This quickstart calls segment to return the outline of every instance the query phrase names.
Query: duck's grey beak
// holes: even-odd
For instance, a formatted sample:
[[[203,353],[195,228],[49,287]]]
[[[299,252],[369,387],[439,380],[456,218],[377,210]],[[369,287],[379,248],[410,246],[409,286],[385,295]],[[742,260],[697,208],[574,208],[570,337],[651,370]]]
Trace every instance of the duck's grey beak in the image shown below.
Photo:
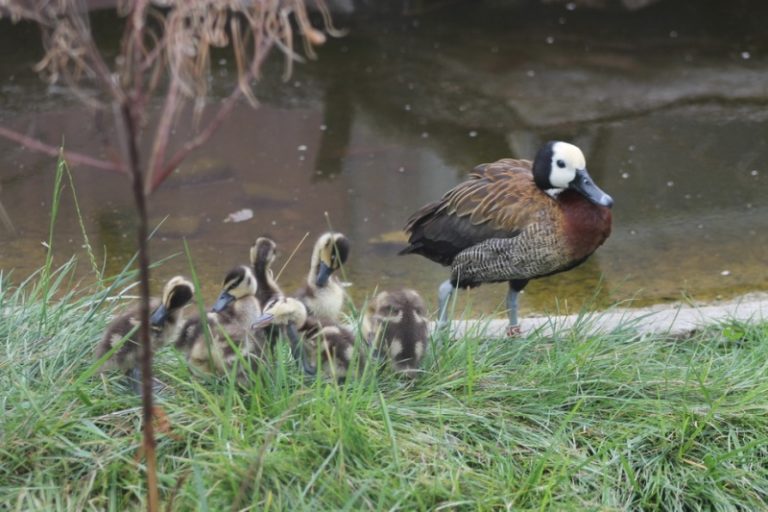
[[[150,324],[153,326],[158,326],[162,325],[165,321],[168,315],[168,311],[165,305],[161,304],[152,314],[150,318]]]
[[[333,269],[321,261],[319,264],[319,267],[316,280],[316,286],[321,287],[325,287],[329,279],[333,272]]]
[[[212,312],[219,312],[223,310],[228,305],[235,300],[235,297],[227,292],[222,292],[212,308]]]
[[[613,204],[613,199],[596,185],[589,175],[586,169],[577,170],[575,179],[570,183],[569,187],[575,190],[581,194],[594,204],[610,208]]]
[[[252,329],[255,330],[263,328],[269,326],[273,322],[274,318],[273,314],[266,313],[257,318],[251,326]]]

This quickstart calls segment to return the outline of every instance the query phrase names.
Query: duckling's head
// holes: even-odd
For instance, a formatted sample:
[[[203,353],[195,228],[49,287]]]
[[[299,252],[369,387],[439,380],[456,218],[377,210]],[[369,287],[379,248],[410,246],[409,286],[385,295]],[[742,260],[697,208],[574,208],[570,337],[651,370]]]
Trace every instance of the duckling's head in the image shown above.
[[[607,207],[612,207],[613,199],[596,185],[588,174],[584,156],[581,150],[575,145],[560,141],[549,141],[538,151],[533,164],[533,174],[536,185],[542,190],[557,189],[572,189],[579,193],[596,205]]]
[[[276,243],[268,237],[259,237],[251,248],[250,251],[250,260],[255,272],[266,272],[270,267],[276,256]]]
[[[150,323],[155,326],[159,326],[163,324],[171,312],[176,311],[184,307],[192,300],[194,293],[194,285],[182,276],[175,276],[168,281],[165,286],[163,291],[162,302],[152,314],[150,319]]]
[[[280,325],[280,326],[292,324],[298,327],[304,326],[308,316],[306,308],[303,303],[296,299],[288,297],[278,297],[268,302],[263,311],[261,317],[256,320],[252,327],[255,329],[263,328],[272,325]]]
[[[248,267],[243,265],[234,268],[228,272],[223,282],[222,291],[212,309],[213,312],[220,312],[232,302],[245,297],[255,295],[257,288],[257,284],[252,272]]]
[[[324,287],[327,283],[332,273],[340,268],[346,261],[349,254],[350,246],[348,239],[342,233],[327,232],[320,236],[315,245],[313,250],[312,261],[312,268],[315,277],[313,285],[320,287]]]
[[[368,309],[368,314],[377,320],[392,323],[397,323],[403,320],[404,310],[410,310],[419,317],[423,317],[427,314],[425,302],[420,295],[415,291],[411,289],[404,289],[396,291],[390,292],[385,291],[378,294],[370,303]]]

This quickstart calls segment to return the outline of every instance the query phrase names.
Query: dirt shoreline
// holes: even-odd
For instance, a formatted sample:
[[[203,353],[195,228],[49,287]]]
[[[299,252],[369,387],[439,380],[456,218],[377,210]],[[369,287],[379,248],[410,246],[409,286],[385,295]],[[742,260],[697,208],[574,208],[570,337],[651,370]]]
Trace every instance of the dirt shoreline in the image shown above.
[[[591,333],[608,332],[621,325],[629,326],[641,333],[664,333],[672,335],[682,335],[704,326],[726,321],[759,322],[768,321],[768,293],[751,293],[732,300],[705,304],[689,304],[685,303],[665,304],[642,308],[617,308],[604,311],[597,311],[584,315],[544,316],[529,316],[522,319],[521,324],[522,336],[535,331],[546,335],[571,328],[578,324]],[[458,320],[453,322],[452,327],[454,335],[473,333],[491,337],[505,337],[507,320]]]

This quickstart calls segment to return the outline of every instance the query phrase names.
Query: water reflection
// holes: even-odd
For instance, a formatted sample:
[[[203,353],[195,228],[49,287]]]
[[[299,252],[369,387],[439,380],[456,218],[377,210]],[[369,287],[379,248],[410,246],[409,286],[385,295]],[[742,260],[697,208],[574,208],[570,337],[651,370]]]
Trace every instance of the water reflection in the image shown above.
[[[239,109],[205,148],[199,151],[151,198],[152,225],[162,224],[151,246],[155,260],[182,251],[182,239],[188,239],[207,297],[213,296],[226,269],[247,259],[248,248],[258,235],[267,234],[278,242],[282,255],[277,268],[309,233],[280,278],[287,291],[301,286],[314,237],[330,227],[346,232],[353,244],[347,275],[358,304],[377,287],[414,286],[430,299],[448,271],[418,256],[395,257],[403,242],[400,230],[410,213],[458,183],[474,165],[504,157],[530,158],[544,141],[555,138],[574,141],[584,149],[592,177],[616,199],[613,236],[586,264],[571,272],[531,283],[521,302],[522,311],[575,310],[586,301],[600,307],[628,298],[644,304],[690,296],[703,300],[768,288],[763,258],[768,244],[767,182],[768,143],[763,138],[768,122],[762,103],[767,66],[760,49],[768,48],[762,30],[707,34],[708,19],[655,10],[652,23],[641,24],[638,17],[599,15],[592,19],[560,9],[544,9],[527,26],[518,19],[459,13],[453,17],[379,20],[354,27],[349,37],[331,41],[321,52],[319,61],[298,67],[290,83],[267,80],[259,88],[264,104],[260,110]],[[46,239],[54,162],[0,140],[2,200],[18,234],[1,231],[0,266],[27,273],[43,264],[39,241]],[[108,129],[66,97],[51,95],[27,69],[30,57],[5,54],[14,76],[0,76],[0,122],[56,142],[64,132],[69,149],[101,152]],[[88,233],[108,272],[119,271],[132,255],[134,219],[124,179],[85,169],[76,169],[75,180]],[[81,250],[82,240],[71,199],[66,194],[55,235],[59,261]],[[504,285],[483,287],[464,296],[459,304],[488,312],[501,307],[506,290]],[[178,256],[157,271],[158,282],[177,272],[189,273],[185,259]],[[244,223],[223,223],[230,212],[250,207],[255,217]],[[18,31],[12,41],[35,41],[36,35]],[[179,141],[188,136],[183,118],[175,134]],[[732,50],[749,43],[749,60]],[[232,75],[225,63],[216,72]],[[677,37],[668,36],[672,23]]]

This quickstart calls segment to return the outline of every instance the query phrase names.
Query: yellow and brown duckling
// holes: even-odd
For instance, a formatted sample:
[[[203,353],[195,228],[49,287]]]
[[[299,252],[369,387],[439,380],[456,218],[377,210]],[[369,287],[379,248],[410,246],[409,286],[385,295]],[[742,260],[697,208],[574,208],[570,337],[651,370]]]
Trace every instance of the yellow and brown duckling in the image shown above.
[[[261,318],[253,327],[262,328],[269,325],[294,326],[295,332],[288,332],[294,356],[301,360],[304,371],[307,375],[313,376],[317,374],[319,361],[322,375],[342,381],[353,372],[361,374],[364,368],[365,356],[364,352],[356,346],[354,333],[349,329],[338,324],[324,325],[308,314],[304,303],[292,298],[280,298],[267,305]]]
[[[259,319],[252,326],[253,330],[269,332],[277,338],[281,329],[290,343],[291,353],[295,360],[305,362],[302,358],[302,338],[304,333],[313,323],[307,324],[308,318],[307,308],[298,299],[287,297],[276,297],[266,304]]]
[[[322,323],[332,324],[340,320],[341,313],[346,297],[346,293],[341,283],[333,273],[339,269],[346,261],[349,255],[350,245],[348,240],[342,233],[328,232],[319,237],[313,249],[310,266],[306,284],[297,294],[297,298],[302,301],[307,308],[310,315]]]
[[[363,320],[363,336],[376,351],[378,356],[389,360],[396,371],[407,377],[417,377],[429,339],[427,309],[423,299],[417,292],[411,289],[403,289],[395,291],[379,293],[370,303]]]
[[[257,283],[257,288],[256,297],[262,309],[266,306],[267,303],[276,298],[284,295],[281,289],[275,279],[271,267],[276,257],[276,243],[268,237],[259,237],[250,250],[250,259],[253,273]]]
[[[128,379],[128,383],[134,391],[139,392],[141,357],[143,353],[139,338],[139,307],[134,307],[113,320],[107,328],[103,337],[95,351],[96,358],[101,359],[125,338],[124,344],[102,365],[101,371],[115,369],[122,370]],[[194,295],[194,285],[181,276],[175,276],[165,284],[161,300],[152,299],[150,303],[150,341],[153,352],[174,339],[183,320],[183,308],[190,303]]]
[[[175,343],[176,348],[185,354],[190,365],[201,372],[222,375],[229,373],[240,361],[233,344],[252,369],[256,369],[262,359],[266,342],[264,337],[252,330],[251,325],[261,316],[261,310],[255,295],[257,291],[257,284],[252,272],[247,266],[238,266],[228,272],[224,280],[221,293],[205,319],[210,330],[211,342],[209,347],[205,334],[203,322],[198,315],[186,321]],[[247,379],[247,372],[242,366],[238,372],[238,380],[244,384]]]
[[[508,282],[507,306],[510,336],[519,333],[516,298],[530,280],[566,271],[582,263],[606,240],[611,231],[611,214],[612,198],[595,185],[587,172],[584,155],[579,148],[566,142],[550,141],[539,150],[534,161],[506,159],[476,167],[467,180],[445,193],[442,198],[423,207],[411,216],[405,228],[410,235],[409,244],[400,254],[414,253],[451,268],[451,277],[439,287],[439,322],[446,326],[449,300],[456,287],[468,288],[494,282]]]

